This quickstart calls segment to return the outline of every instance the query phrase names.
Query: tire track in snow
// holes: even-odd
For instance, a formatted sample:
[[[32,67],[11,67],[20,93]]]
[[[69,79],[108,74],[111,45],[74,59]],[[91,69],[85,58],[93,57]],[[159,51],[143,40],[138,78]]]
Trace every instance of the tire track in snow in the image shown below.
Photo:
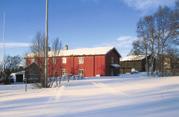
[[[53,101],[57,102],[55,101],[59,101],[63,94],[64,90],[65,87],[63,85],[60,87],[50,89],[55,91],[51,91],[50,93],[52,96],[53,97],[49,98],[48,103]]]
[[[92,82],[92,84],[99,88],[103,91],[107,93],[109,93],[115,95],[120,95],[118,94],[125,96],[129,96],[127,94],[119,90],[114,89],[116,88],[112,88],[112,87],[107,85],[103,83],[98,83],[95,81],[96,82]]]

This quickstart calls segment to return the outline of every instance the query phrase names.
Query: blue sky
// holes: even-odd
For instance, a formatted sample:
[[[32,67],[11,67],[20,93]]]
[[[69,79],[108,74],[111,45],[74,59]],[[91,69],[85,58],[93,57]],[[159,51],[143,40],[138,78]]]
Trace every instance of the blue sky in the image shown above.
[[[129,52],[131,48],[132,41],[136,39],[136,24],[139,18],[144,15],[150,14],[156,10],[159,5],[166,5],[173,6],[175,0],[49,0],[49,35],[50,41],[57,37],[61,39],[63,44],[68,44],[70,49],[77,48],[87,47],[110,46],[115,46],[121,54],[122,56],[126,56]],[[45,0],[0,0],[0,59],[2,59],[2,55],[3,51],[2,46],[2,34],[3,30],[2,25],[3,14],[5,11],[6,17],[6,28],[5,32],[6,54],[11,55],[19,55],[23,56],[27,52],[29,51],[29,46],[35,36],[37,32],[44,32],[45,12]]]

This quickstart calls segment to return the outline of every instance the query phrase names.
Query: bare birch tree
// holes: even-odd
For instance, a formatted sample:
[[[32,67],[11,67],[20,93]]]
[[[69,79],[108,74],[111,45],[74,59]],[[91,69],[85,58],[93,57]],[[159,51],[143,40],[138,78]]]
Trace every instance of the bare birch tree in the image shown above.
[[[146,60],[146,67],[147,73],[149,76],[149,70],[148,57],[149,45],[148,36],[147,32],[148,33],[146,28],[146,24],[145,19],[140,19],[137,25],[137,35],[139,39],[141,39],[142,44],[141,44],[143,47]]]
[[[139,39],[138,41],[133,42],[133,48],[132,52],[137,54],[138,53],[143,53],[147,56],[148,55],[150,55],[150,61],[151,73],[153,73],[154,68],[154,64],[156,64],[156,69],[163,77],[164,73],[164,56],[173,52],[177,51],[176,44],[178,44],[179,46],[179,37],[178,39],[179,33],[179,0],[177,0],[175,9],[171,9],[167,7],[162,7],[160,6],[156,12],[153,15],[149,16],[145,16],[141,18],[140,19],[137,25],[137,35]],[[171,48],[173,48],[173,49],[171,52]],[[146,66],[149,68],[149,65]],[[148,61],[147,58],[146,61]]]
[[[164,54],[166,54],[166,51],[169,46],[168,43],[174,39],[175,28],[173,24],[173,18],[172,14],[173,14],[172,10],[167,7],[159,7],[158,11],[155,13],[154,18],[155,16],[156,27],[157,43],[158,46],[157,47],[158,52],[157,53],[158,64],[157,64],[159,67],[159,71],[161,71],[161,74],[163,77],[164,73]]]

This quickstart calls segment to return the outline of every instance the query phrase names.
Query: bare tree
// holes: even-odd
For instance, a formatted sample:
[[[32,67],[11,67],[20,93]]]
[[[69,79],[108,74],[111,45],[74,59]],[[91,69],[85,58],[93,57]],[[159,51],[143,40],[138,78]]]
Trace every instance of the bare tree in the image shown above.
[[[157,43],[157,56],[158,62],[157,66],[159,66],[159,71],[161,71],[161,75],[163,76],[164,72],[164,55],[167,49],[169,42],[173,39],[174,39],[175,28],[173,24],[173,22],[176,22],[172,20],[174,19],[173,18],[172,14],[173,14],[172,10],[167,7],[159,7],[158,11],[156,12],[154,16],[156,25],[156,29]]]
[[[44,34],[40,33],[37,33],[37,34],[35,38],[32,43],[31,49],[31,53],[32,52],[34,56],[33,56],[35,60],[34,59],[35,63],[39,66],[41,72],[40,75],[41,76],[40,81],[42,84],[42,86],[45,86],[44,81],[44,66],[45,68],[44,59],[45,45],[44,41],[45,39]],[[51,47],[49,47],[49,50],[51,50],[52,58],[52,73],[53,71],[52,75],[55,76],[56,71],[55,67],[56,61],[55,57],[58,56],[59,53],[62,47],[62,44],[60,40],[58,39],[60,38],[56,38],[52,43]]]
[[[149,76],[149,69],[148,58],[149,44],[148,35],[149,37],[146,25],[147,24],[145,20],[146,19],[140,19],[137,25],[137,35],[139,39],[141,39],[142,44],[140,45],[144,47],[142,47],[144,50],[144,52],[146,60],[146,65],[147,73]]]
[[[137,39],[139,40],[135,40],[132,44],[132,48],[133,47],[130,53],[130,55],[138,55],[145,54],[144,49],[145,51],[143,44],[142,40],[143,41],[142,39]]]
[[[155,44],[156,36],[155,32],[154,17],[152,16],[147,16],[144,18],[146,23],[146,29],[147,33],[148,37],[147,35],[148,41],[148,45],[150,57],[150,61],[149,59],[148,62],[149,66],[148,64],[148,69],[151,69],[149,70],[153,76],[154,69],[154,65],[155,55],[156,51],[155,53]]]
[[[164,72],[164,56],[171,53],[171,52],[175,53],[173,52],[175,51],[167,51],[172,49],[170,48],[173,48],[173,50],[177,50],[176,45],[177,43],[179,46],[179,37],[178,39],[179,33],[179,0],[177,0],[175,9],[174,10],[167,7],[162,7],[160,6],[159,8],[153,15],[149,16],[145,16],[140,19],[137,25],[137,35],[139,39],[138,41],[133,42],[133,48],[132,52],[135,54],[144,53],[146,56],[146,61],[150,63],[150,65],[148,64],[147,67],[147,72],[150,66],[151,70],[151,73],[153,73],[155,60],[156,60],[156,66],[157,66],[156,70],[163,76]],[[147,55],[150,55],[150,61],[148,60],[147,59]]]
[[[172,22],[174,29],[174,34],[175,38],[174,42],[178,47],[179,45],[179,29],[178,31],[179,27],[179,0],[176,1],[175,9],[173,13],[172,21],[174,22]]]
[[[36,36],[33,41],[32,44],[31,48],[31,52],[36,54],[38,57],[44,57],[44,48],[45,50],[44,42],[45,38],[43,34],[39,32],[36,34]]]
[[[53,77],[56,77],[56,74],[57,70],[55,68],[56,60],[56,56],[58,56],[62,48],[62,42],[58,39],[60,38],[55,38],[52,43],[52,47],[51,48],[53,53],[52,58],[52,67]]]
[[[5,82],[5,83],[9,83],[8,77],[9,77],[11,73],[16,72],[20,70],[19,67],[20,62],[21,64],[22,58],[19,56],[6,56],[4,61],[1,66],[2,67],[0,68],[5,70],[0,73],[3,74],[5,79],[4,78]]]
[[[59,56],[59,54],[62,48],[62,42],[58,39],[60,38],[55,38],[52,42],[51,49],[52,61],[52,65],[51,63],[52,67],[52,74],[51,74],[54,79],[55,83],[56,81],[56,86],[59,86],[61,83],[61,78],[58,78],[58,75],[59,69],[56,69],[57,65],[57,56]],[[52,84],[54,83],[53,81]]]
[[[39,32],[38,32],[35,37],[33,41],[32,42],[32,46],[30,47],[31,51],[33,54],[33,58],[35,63],[39,66],[40,72],[40,81],[42,86],[46,85],[44,83],[44,52],[45,48],[44,39],[45,39],[44,34],[43,34]]]

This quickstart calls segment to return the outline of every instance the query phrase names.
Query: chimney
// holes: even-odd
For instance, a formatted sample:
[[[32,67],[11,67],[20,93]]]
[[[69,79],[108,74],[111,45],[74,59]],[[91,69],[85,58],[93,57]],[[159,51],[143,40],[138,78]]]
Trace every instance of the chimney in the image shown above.
[[[68,50],[68,45],[66,44],[64,48],[64,50]]]

